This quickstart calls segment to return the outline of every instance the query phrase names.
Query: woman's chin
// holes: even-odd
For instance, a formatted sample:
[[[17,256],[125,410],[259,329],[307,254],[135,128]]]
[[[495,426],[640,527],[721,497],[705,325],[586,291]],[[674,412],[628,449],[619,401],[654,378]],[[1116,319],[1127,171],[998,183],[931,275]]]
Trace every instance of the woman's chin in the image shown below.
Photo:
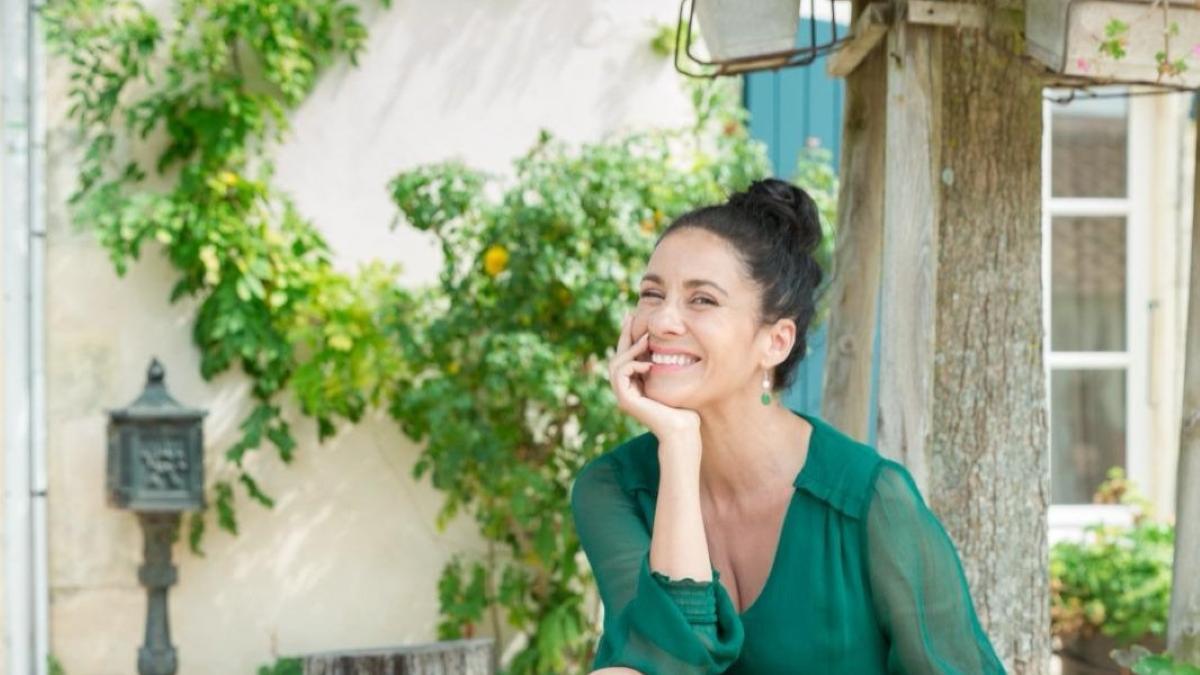
[[[655,387],[648,383],[645,388],[645,393],[646,397],[669,407],[684,408],[689,408],[687,404],[691,397],[686,395],[684,392],[672,391],[665,387]]]

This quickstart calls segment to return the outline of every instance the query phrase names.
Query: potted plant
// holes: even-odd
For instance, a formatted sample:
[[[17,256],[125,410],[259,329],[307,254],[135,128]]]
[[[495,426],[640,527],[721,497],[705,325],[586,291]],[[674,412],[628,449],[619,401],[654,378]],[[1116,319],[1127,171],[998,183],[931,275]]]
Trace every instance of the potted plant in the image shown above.
[[[1056,653],[1062,658],[1064,675],[1084,675],[1127,672],[1110,656],[1114,650],[1140,645],[1159,653],[1166,647],[1164,637],[1169,607],[1174,536],[1174,526],[1151,519],[1147,500],[1139,495],[1120,469],[1113,469],[1096,494],[1096,503],[1124,503],[1134,512],[1131,525],[1095,525],[1087,527],[1082,541],[1063,541],[1052,546],[1050,558],[1051,586],[1051,621]]]
[[[1189,87],[1200,87],[1200,49],[1200,6],[1189,0],[1091,0],[1085,3],[1068,0],[1039,0],[1026,4],[1025,19],[1027,52],[1054,72],[1072,79],[1097,82],[1153,83]]]

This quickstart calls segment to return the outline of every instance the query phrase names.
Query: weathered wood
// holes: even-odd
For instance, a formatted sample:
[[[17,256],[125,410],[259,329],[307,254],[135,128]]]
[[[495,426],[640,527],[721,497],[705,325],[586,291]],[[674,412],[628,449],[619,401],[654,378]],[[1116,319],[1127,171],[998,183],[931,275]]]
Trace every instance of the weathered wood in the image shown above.
[[[916,476],[927,499],[959,549],[978,615],[1010,674],[1048,673],[1050,656],[1046,518],[1049,498],[1048,440],[1043,350],[1040,207],[1041,85],[1020,62],[1020,36],[991,23],[987,38],[971,28],[952,30],[899,21],[889,30],[888,103],[879,439],[880,451],[902,460]],[[992,17],[1001,0],[976,2]]]
[[[846,433],[865,442],[869,431],[872,358],[880,276],[883,233],[883,195],[887,84],[886,54],[883,48],[870,53],[846,81],[840,168],[837,237],[833,263],[832,302],[828,327],[828,342],[822,394],[822,416]],[[866,14],[878,9],[878,5],[857,0],[851,10],[859,13],[856,27]]]
[[[987,20],[987,14],[986,7],[973,4],[938,1],[934,2],[923,0],[909,0],[907,21],[917,24],[957,27],[983,28]]]
[[[827,72],[832,77],[846,77],[854,71],[868,54],[872,52],[885,36],[890,22],[891,12],[890,6],[885,3],[876,2],[865,6],[861,11],[857,10],[857,2],[851,12],[858,12],[853,20],[852,36],[836,51],[827,59]]]
[[[1176,483],[1176,529],[1171,606],[1168,623],[1168,648],[1177,659],[1186,663],[1200,663],[1200,575],[1195,574],[1200,568],[1200,227],[1195,223],[1200,222],[1200,133],[1196,133],[1196,153],[1197,162],[1193,186],[1193,217],[1187,323],[1186,327],[1182,419]]]
[[[493,675],[493,639],[482,638],[386,648],[322,653],[302,657],[304,675]]]
[[[935,179],[941,137],[937,105],[940,98],[940,72],[935,66],[933,28],[900,23],[889,32],[887,86],[884,234],[882,261],[882,288],[879,414],[877,441],[880,451],[905,464],[923,490],[928,483],[926,445],[931,428],[934,320],[937,264],[938,203]]]

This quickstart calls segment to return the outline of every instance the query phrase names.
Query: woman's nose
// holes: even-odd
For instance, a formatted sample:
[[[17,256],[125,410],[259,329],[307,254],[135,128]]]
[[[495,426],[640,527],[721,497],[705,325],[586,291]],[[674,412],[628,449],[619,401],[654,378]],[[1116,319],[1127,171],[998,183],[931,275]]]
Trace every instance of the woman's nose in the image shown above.
[[[676,335],[684,332],[683,320],[677,307],[671,302],[662,302],[657,306],[648,310],[646,320],[647,330],[653,335]]]

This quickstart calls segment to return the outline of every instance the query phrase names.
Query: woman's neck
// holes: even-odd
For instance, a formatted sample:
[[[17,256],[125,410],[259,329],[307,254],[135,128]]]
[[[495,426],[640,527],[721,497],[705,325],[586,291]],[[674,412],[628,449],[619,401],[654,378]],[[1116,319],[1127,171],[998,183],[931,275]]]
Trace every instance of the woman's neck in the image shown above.
[[[734,503],[772,488],[791,484],[805,462],[811,425],[775,400],[765,407],[757,398],[739,397],[737,401],[729,401],[720,406],[700,411],[702,451],[700,482],[702,492],[710,501],[718,503]]]

